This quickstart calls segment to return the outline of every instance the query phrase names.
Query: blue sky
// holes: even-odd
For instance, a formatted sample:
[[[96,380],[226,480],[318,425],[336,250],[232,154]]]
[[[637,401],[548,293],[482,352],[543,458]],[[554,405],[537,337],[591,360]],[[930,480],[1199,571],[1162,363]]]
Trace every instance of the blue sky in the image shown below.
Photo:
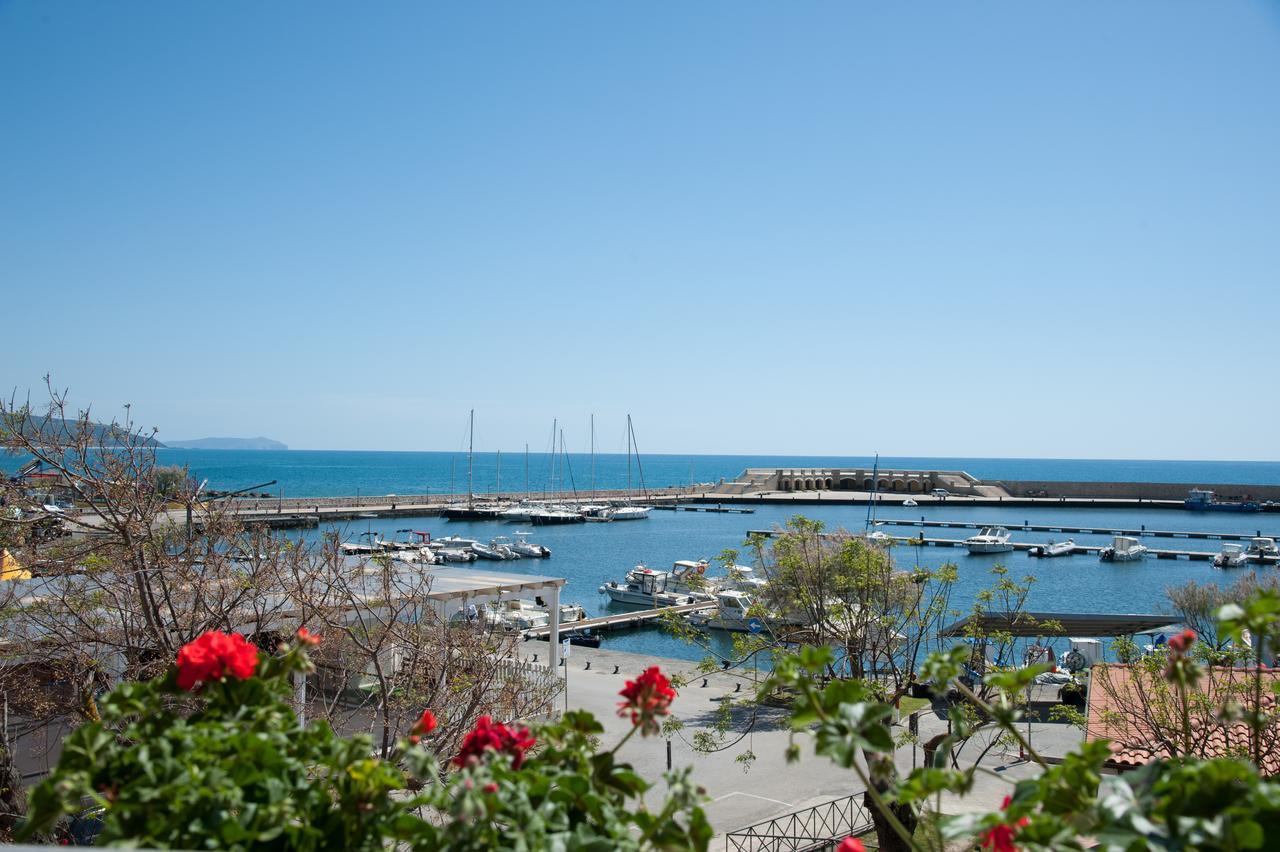
[[[266,434],[300,448],[457,449],[469,408],[477,409],[477,443],[490,450],[544,445],[553,416],[568,422],[568,443],[585,446],[588,413],[620,451],[624,412],[633,412],[647,452],[1277,459],[1276,318],[1280,302],[1280,5],[1274,2],[700,3],[49,3],[0,1],[0,262],[6,318],[0,384],[24,391],[46,374],[107,417],[125,403],[166,438]]]

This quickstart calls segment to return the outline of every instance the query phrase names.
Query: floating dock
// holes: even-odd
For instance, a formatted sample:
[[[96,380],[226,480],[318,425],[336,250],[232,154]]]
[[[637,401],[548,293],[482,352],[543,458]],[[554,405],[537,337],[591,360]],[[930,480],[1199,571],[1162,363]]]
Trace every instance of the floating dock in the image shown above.
[[[1157,559],[1186,559],[1194,561],[1211,561],[1218,553],[1212,552],[1148,548],[1147,554]],[[967,547],[966,539],[936,538],[920,537],[916,538],[900,537],[891,537],[894,543],[912,546],[953,547]],[[1076,544],[1071,554],[1097,554],[1105,546]],[[1044,542],[1012,542],[1008,545],[1015,551],[1026,551],[1036,547],[1044,546]],[[1278,559],[1266,557],[1247,557],[1248,563],[1268,565],[1277,564]],[[772,538],[776,533],[772,531],[752,530],[748,534],[757,534]],[[835,534],[822,533],[824,538]],[[999,555],[998,553],[975,555]],[[1005,525],[1005,529],[1016,528]],[[1097,532],[1109,532],[1104,529]]]
[[[989,522],[947,521],[877,518],[875,524],[932,528],[978,529],[985,527],[1002,527],[1006,529],[1030,532],[1042,532],[1159,537],[1232,541],[1246,541],[1254,537],[1264,537],[1260,529],[1253,534],[1247,534],[1166,530],[1130,529],[1096,526],[1038,525],[1025,523],[1020,525],[1007,522]],[[1272,538],[1280,538],[1280,534],[1266,534]]]
[[[560,625],[559,634],[563,636],[588,630],[598,632],[635,627],[650,622],[659,620],[669,613],[674,614],[683,614],[713,609],[716,605],[715,601],[700,601],[694,603],[621,613],[582,620]],[[543,638],[549,636],[550,626],[531,629],[523,634],[526,639]]]
[[[755,512],[754,508],[714,505],[684,505],[674,504],[670,505],[654,504],[651,508],[661,510],[741,514],[751,514]]]

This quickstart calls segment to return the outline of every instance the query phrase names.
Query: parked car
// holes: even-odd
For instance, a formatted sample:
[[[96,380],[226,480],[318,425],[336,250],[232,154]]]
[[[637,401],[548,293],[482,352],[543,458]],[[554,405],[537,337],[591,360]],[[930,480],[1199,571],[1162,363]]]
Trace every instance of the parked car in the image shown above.
[[[945,489],[940,488],[936,488],[931,491],[932,496],[939,498],[944,499],[950,496],[949,492]]]

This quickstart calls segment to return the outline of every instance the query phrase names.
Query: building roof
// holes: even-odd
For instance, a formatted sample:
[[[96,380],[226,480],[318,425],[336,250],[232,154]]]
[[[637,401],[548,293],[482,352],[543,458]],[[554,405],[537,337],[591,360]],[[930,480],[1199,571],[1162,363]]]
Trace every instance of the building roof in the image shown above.
[[[566,579],[547,576],[492,571],[481,569],[446,567],[430,567],[431,589],[427,597],[443,601],[469,597],[479,597],[523,592],[565,586]]]
[[[1020,612],[988,612],[978,616],[969,616],[945,628],[941,635],[952,637],[965,636],[972,625],[981,634],[995,632],[1008,633],[1016,637],[1038,637],[1051,635],[1092,637],[1099,636],[1117,636],[1168,631],[1177,623],[1173,616],[1154,614],[1108,614],[1086,613]],[[1046,627],[1046,622],[1056,622],[1052,629]]]
[[[1090,680],[1086,741],[1109,739],[1112,755],[1107,765],[1121,769],[1140,767],[1154,759],[1186,752],[1186,741],[1182,739],[1181,709],[1171,686],[1157,675],[1135,674],[1133,665],[1099,664],[1094,667]],[[1243,721],[1227,722],[1218,718],[1218,708],[1229,700],[1244,706],[1252,702],[1247,685],[1252,682],[1252,668],[1208,667],[1192,695],[1190,753],[1203,758],[1248,757],[1251,731]],[[1273,723],[1262,731],[1261,773],[1268,776],[1280,774],[1280,724]],[[1277,698],[1270,687],[1280,679],[1280,670],[1263,670],[1263,712],[1273,713]]]

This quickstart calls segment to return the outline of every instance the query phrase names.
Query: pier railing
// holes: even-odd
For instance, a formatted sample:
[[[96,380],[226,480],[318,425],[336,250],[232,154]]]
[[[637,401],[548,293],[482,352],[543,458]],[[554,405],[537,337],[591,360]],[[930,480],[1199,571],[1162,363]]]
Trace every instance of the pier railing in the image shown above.
[[[863,793],[858,793],[807,808],[749,826],[726,834],[726,852],[796,852],[832,849],[843,838],[865,832],[873,826],[870,816],[862,804]]]

